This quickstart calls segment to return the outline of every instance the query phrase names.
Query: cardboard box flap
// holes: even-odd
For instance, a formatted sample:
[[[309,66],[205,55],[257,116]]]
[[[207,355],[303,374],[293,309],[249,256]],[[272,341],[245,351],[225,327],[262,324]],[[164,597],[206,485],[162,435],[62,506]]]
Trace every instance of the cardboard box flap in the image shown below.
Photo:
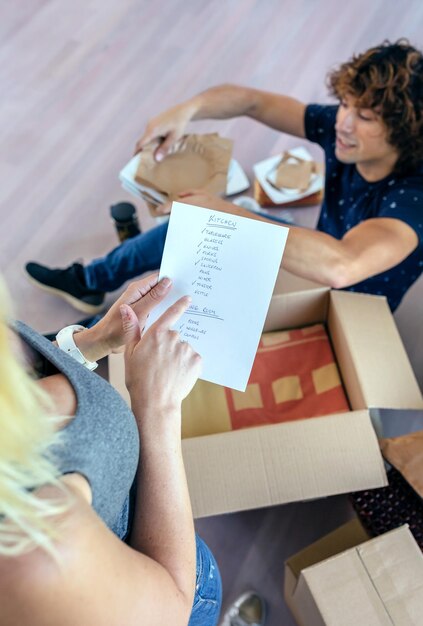
[[[357,552],[349,551],[304,571],[300,576],[295,594],[297,608],[302,622],[307,626],[318,624],[326,626],[356,626],[360,625],[373,626],[394,626],[371,580],[365,571]]]
[[[182,444],[184,459],[194,516],[200,517],[302,500],[386,485],[387,481],[383,462],[368,411],[360,411],[236,431],[236,439],[231,432],[183,440]]]
[[[285,564],[284,587],[284,595],[285,601],[299,625],[304,623],[298,612],[297,600],[300,604],[303,615],[312,615],[313,620],[308,622],[316,626],[323,623],[319,610],[307,588],[305,594],[296,596],[298,580],[302,570],[346,550],[354,547],[368,540],[369,537],[357,517],[348,522],[286,560]]]
[[[313,565],[356,546],[366,541],[370,538],[357,517],[319,539],[285,561],[297,580],[302,570]]]
[[[304,624],[318,624],[313,613],[317,609],[319,617],[326,626],[354,626],[361,624],[376,626],[419,626],[423,612],[423,557],[407,526],[403,526],[302,571],[295,593],[298,612]]]
[[[276,281],[274,291],[274,295],[279,295],[293,293],[302,293],[310,291],[319,292],[330,292],[330,287],[324,285],[308,279],[300,277],[289,272],[283,268],[281,268]]]
[[[281,269],[277,278],[263,332],[304,326],[326,321],[329,301],[330,288],[315,282],[295,276],[285,270]]]
[[[389,308],[384,297],[375,296],[339,291],[331,291],[330,298],[328,324],[338,363],[349,400],[353,409],[371,408],[414,409],[423,408],[423,398]]]
[[[358,547],[357,552],[381,599],[391,619],[394,624],[417,624],[423,622],[423,556],[408,527],[404,526],[400,528],[385,534]]]

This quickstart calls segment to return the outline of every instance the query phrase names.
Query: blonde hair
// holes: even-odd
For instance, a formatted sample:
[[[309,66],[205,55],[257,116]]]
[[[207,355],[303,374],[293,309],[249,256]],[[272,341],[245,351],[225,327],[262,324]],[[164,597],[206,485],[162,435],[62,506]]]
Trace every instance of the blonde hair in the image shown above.
[[[70,501],[63,487],[56,498],[40,498],[34,493],[37,488],[46,485],[60,485],[58,478],[59,473],[49,453],[49,447],[61,437],[56,431],[57,418],[52,418],[48,413],[50,406],[49,399],[27,372],[12,348],[13,336],[7,322],[10,312],[8,293],[0,276],[0,555],[14,556],[22,554],[39,546],[55,556],[55,551],[53,542],[55,535],[52,517],[66,510]]]

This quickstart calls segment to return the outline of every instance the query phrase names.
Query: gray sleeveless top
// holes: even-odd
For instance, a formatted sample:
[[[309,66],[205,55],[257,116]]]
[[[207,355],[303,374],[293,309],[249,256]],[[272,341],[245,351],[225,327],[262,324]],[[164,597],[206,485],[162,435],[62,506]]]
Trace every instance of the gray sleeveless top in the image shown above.
[[[93,498],[93,508],[111,530],[121,538],[126,536],[130,515],[130,501],[129,496],[137,468],[139,455],[139,435],[134,416],[121,396],[103,379],[96,374],[88,370],[55,346],[48,340],[21,322],[16,322],[14,326],[23,341],[66,376],[74,390],[77,400],[77,408],[75,416],[62,432],[62,442],[54,447],[53,455],[62,474],[77,472],[85,476],[91,486]]]

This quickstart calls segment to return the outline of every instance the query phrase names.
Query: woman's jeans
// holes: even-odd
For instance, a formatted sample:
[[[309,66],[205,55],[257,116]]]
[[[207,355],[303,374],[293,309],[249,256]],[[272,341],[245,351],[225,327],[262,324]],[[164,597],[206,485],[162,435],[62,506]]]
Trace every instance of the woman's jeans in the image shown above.
[[[188,626],[216,626],[220,613],[222,597],[222,588],[220,575],[218,567],[213,555],[202,539],[196,535],[196,587],[193,607]]]
[[[96,291],[107,292],[116,290],[128,280],[139,276],[145,272],[155,270],[160,267],[168,225],[168,223],[164,223],[148,231],[126,240],[103,257],[94,260],[83,268],[87,287]]]

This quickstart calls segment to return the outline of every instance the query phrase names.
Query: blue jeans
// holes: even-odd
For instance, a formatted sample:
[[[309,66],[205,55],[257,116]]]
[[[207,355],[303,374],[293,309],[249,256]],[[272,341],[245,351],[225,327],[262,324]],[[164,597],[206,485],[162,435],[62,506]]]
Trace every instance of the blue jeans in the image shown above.
[[[218,567],[213,555],[208,547],[201,538],[196,535],[196,588],[193,606],[188,626],[216,626],[220,613],[222,597],[222,588],[221,579]]]
[[[168,223],[164,223],[146,232],[135,236],[125,241],[103,257],[94,260],[83,268],[87,288],[102,292],[109,292],[120,288],[126,281],[139,276],[145,272],[159,269],[161,262],[168,227]],[[281,218],[273,218],[277,221],[285,223]],[[273,217],[265,215],[270,219]]]
[[[147,271],[157,270],[160,266],[168,227],[168,223],[164,223],[144,233],[138,235],[125,241],[103,257],[94,260],[84,268],[85,279],[88,289],[104,292],[109,292],[117,289],[128,280],[137,277]]]

